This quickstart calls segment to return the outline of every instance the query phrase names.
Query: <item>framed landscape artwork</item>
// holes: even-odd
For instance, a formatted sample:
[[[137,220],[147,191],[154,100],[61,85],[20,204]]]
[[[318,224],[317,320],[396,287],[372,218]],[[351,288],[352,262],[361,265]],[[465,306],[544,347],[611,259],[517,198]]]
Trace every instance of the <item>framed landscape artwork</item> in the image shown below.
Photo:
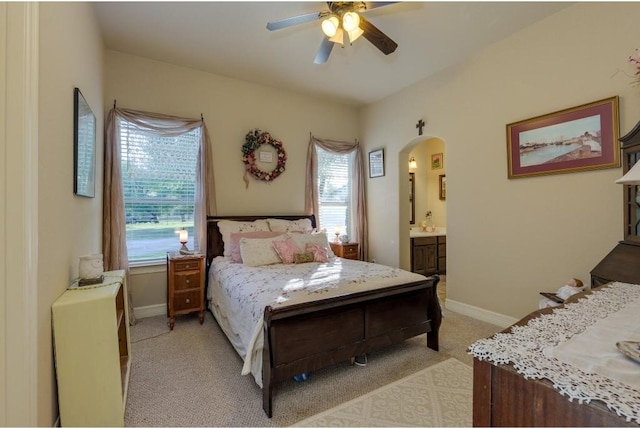
[[[618,97],[613,97],[513,123],[507,125],[508,178],[516,178],[620,167],[619,145],[618,141],[619,133]]]

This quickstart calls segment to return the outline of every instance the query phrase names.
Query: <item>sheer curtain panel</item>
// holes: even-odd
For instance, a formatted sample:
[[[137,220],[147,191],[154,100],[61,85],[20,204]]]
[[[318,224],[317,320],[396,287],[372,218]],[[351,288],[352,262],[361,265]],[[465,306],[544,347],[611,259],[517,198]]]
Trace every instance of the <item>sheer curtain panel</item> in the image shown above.
[[[318,168],[318,160],[317,147],[332,153],[341,154],[354,154],[354,160],[351,187],[352,191],[351,198],[353,212],[351,228],[353,241],[359,242],[360,258],[368,261],[368,239],[364,182],[364,166],[361,148],[357,141],[353,143],[333,140],[321,139],[311,136],[308,148],[307,159],[305,195],[305,214],[314,214],[318,219],[319,213]]]
[[[103,247],[104,265],[106,270],[124,269],[127,275],[129,271],[127,249],[125,211],[121,165],[121,145],[119,124],[120,120],[124,120],[140,128],[160,136],[173,137],[200,128],[200,141],[196,168],[195,207],[194,214],[195,250],[206,251],[206,215],[216,215],[212,161],[211,159],[209,134],[203,119],[189,119],[153,113],[118,108],[114,107],[108,114],[105,131],[104,182],[103,201]],[[131,323],[135,323],[131,295],[129,295],[129,311]]]

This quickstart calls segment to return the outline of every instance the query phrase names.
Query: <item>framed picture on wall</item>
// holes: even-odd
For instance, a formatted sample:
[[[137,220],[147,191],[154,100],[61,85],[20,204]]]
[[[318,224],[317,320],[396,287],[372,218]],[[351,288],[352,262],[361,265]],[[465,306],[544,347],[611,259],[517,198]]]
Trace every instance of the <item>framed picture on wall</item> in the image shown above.
[[[508,178],[515,178],[620,167],[620,157],[618,143],[619,133],[618,96],[524,120],[507,125]]]
[[[86,197],[95,197],[95,169],[96,147],[96,119],[91,109],[78,88],[74,88],[74,194]]]
[[[431,157],[431,169],[435,170],[436,169],[442,169],[443,167],[443,153],[436,153],[438,154],[433,154]]]
[[[381,149],[369,152],[369,177],[371,178],[380,177],[385,175],[384,164],[384,149]]]
[[[446,174],[439,175],[439,199],[442,200],[446,200],[446,176]]]

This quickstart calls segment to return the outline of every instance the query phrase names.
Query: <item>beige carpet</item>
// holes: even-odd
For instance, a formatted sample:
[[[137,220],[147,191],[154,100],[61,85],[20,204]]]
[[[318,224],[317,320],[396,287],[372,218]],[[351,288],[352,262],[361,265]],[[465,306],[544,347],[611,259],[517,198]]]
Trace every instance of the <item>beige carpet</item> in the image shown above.
[[[451,358],[336,407],[295,424],[294,426],[315,427],[360,427],[364,426],[379,427],[424,426],[470,426],[472,422],[472,368],[455,359]]]
[[[470,367],[473,359],[467,352],[468,346],[475,341],[501,330],[500,327],[445,310],[440,335],[440,351],[436,352],[426,347],[425,335],[410,339],[401,344],[370,354],[366,368],[344,363],[311,373],[309,380],[298,383],[291,379],[277,386],[274,395],[274,418],[267,418],[262,409],[262,392],[251,376],[240,376],[242,362],[211,315],[207,312],[204,324],[200,326],[197,315],[177,316],[173,332],[169,330],[164,316],[140,319],[132,329],[132,365],[125,419],[126,426],[289,426],[345,403],[452,358]]]

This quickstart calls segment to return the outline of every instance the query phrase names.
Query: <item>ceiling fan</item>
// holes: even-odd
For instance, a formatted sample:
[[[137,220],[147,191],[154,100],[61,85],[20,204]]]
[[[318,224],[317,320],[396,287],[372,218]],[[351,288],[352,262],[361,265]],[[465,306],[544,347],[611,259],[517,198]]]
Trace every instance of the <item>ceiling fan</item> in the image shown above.
[[[326,63],[335,43],[344,46],[345,41],[352,43],[362,35],[386,56],[395,51],[398,45],[390,38],[362,16],[363,12],[376,8],[396,3],[397,2],[332,2],[327,2],[329,10],[305,14],[267,23],[267,29],[271,31],[280,29],[316,20],[322,20],[322,29],[325,35],[314,60],[316,64]]]

